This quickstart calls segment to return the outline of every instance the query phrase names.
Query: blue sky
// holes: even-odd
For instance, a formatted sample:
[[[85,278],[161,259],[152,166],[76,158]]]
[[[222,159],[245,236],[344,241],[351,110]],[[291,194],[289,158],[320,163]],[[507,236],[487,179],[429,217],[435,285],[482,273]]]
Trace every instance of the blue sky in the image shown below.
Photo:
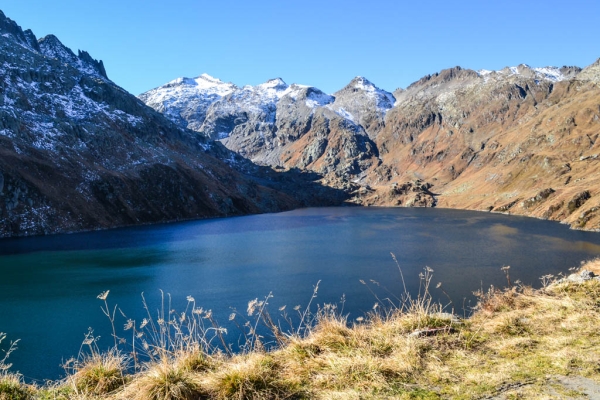
[[[188,0],[153,1],[149,0],[4,0],[0,5],[1,10],[25,29],[30,28],[39,37],[53,33],[69,48],[87,50],[93,57],[104,60],[108,75],[114,82],[136,95],[180,76],[194,77],[206,73],[241,86],[247,84],[255,85],[275,77],[281,77],[287,82],[313,85],[330,93],[342,88],[356,75],[365,76],[381,88],[391,91],[406,86],[427,74],[457,65],[474,69],[497,69],[522,63],[536,66],[589,65],[600,57],[600,1],[563,1],[428,1],[374,0],[366,1],[310,0],[220,1]]]

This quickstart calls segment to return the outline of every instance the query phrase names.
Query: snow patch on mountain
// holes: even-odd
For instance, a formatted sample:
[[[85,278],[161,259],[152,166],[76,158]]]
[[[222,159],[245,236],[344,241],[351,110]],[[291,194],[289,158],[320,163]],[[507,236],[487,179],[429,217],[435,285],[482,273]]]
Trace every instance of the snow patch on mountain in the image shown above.
[[[353,122],[355,122],[354,119],[353,115],[351,114],[342,107],[334,111],[340,116]]]
[[[541,68],[533,68],[537,75],[549,81],[556,82],[561,81],[567,79],[562,73],[559,68],[555,67],[543,67]]]
[[[71,86],[69,91],[57,92],[52,90],[53,82],[40,83],[26,80],[21,77],[30,72],[32,67],[22,68],[18,65],[5,60],[0,71],[0,79],[4,84],[3,100],[0,104],[0,114],[12,117],[27,127],[27,131],[33,134],[32,146],[40,149],[54,152],[61,148],[63,137],[67,140],[62,127],[53,122],[56,118],[60,120],[66,118],[73,122],[83,122],[100,115],[108,117],[106,129],[111,129],[113,123],[125,125],[135,126],[141,122],[141,118],[130,115],[123,111],[112,108],[105,103],[95,101],[89,98],[85,93],[86,88],[81,86],[80,75],[66,76],[59,78],[66,87]],[[20,130],[3,129],[0,135],[9,135],[14,138],[18,138]],[[30,109],[23,112],[21,98],[26,98]],[[69,56],[69,53],[56,53],[57,57]],[[2,50],[4,50],[9,43],[2,43]],[[96,70],[92,75],[98,77]],[[35,64],[32,60],[30,65]]]
[[[327,94],[317,89],[308,91],[305,103],[307,107],[312,108],[322,107],[334,102],[335,97]]]
[[[264,97],[271,99],[280,98],[284,96],[286,91],[289,87],[281,78],[276,78],[267,81],[254,87],[248,85],[243,88],[251,91],[255,91]]]

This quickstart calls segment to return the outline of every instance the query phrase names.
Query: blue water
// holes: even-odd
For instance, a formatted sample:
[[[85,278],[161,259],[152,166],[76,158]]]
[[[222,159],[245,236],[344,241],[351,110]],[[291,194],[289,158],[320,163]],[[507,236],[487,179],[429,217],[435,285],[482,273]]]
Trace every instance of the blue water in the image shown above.
[[[395,253],[407,281],[408,291],[418,291],[420,273],[426,265],[434,270],[433,285],[440,281],[456,305],[474,306],[472,292],[490,285],[502,286],[507,282],[500,268],[510,264],[511,279],[539,287],[541,275],[563,273],[583,260],[600,255],[600,234],[570,230],[558,223],[505,215],[441,209],[353,208],[305,209],[282,213],[149,226],[56,236],[0,240],[0,332],[7,333],[9,339],[20,339],[19,348],[10,358],[14,368],[30,379],[55,379],[64,374],[60,364],[77,353],[88,326],[101,336],[100,345],[111,345],[110,324],[100,309],[99,293],[110,289],[109,303],[118,305],[131,318],[143,315],[141,292],[154,305],[160,298],[160,289],[172,295],[175,308],[185,308],[186,296],[192,295],[198,304],[213,311],[216,318],[225,324],[232,307],[244,311],[249,300],[272,293],[271,308],[276,315],[279,306],[307,305],[316,282],[321,281],[316,303],[336,303],[345,294],[344,311],[356,318],[372,308],[375,298],[359,280],[375,280],[388,291],[372,286],[379,297],[402,293],[400,274],[389,253]],[[232,343],[238,343],[239,333],[231,330],[227,338]],[[117,327],[121,327],[125,320],[119,316]]]

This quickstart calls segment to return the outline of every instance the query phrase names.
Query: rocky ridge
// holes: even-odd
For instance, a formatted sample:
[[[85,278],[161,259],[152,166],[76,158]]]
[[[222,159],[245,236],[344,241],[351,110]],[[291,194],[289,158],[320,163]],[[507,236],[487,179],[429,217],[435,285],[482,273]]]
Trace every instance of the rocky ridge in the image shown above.
[[[294,171],[276,175],[271,169],[256,166],[222,146],[175,124],[109,80],[102,62],[95,60],[86,52],[73,53],[53,35],[37,40],[32,31],[24,31],[0,11],[0,180],[0,237],[40,234],[95,229],[145,223],[283,210],[301,206],[335,204],[342,202],[345,194],[312,182],[319,177]]]
[[[409,205],[450,207],[520,214],[562,221],[577,229],[600,230],[597,139],[600,123],[600,66],[599,61],[583,69],[576,67],[552,67],[534,68],[524,64],[495,71],[477,71],[455,67],[425,77],[405,88],[389,94],[362,77],[355,78],[344,88],[328,97],[316,88],[285,84],[278,79],[273,97],[260,95],[260,86],[236,90],[211,104],[204,124],[197,131],[200,135],[220,139],[225,146],[259,163],[285,169],[294,168],[325,174],[323,183],[352,192],[354,202],[365,205]],[[303,98],[308,90],[318,93],[322,101],[309,104]],[[299,87],[297,96],[290,95],[294,86]]]
[[[169,84],[140,95],[140,99],[161,98],[160,105],[150,100],[147,104],[159,111],[168,110],[166,115],[176,122],[191,127],[189,120],[185,118],[185,113],[196,113],[204,118],[202,124],[195,124],[193,129],[209,138],[219,140],[228,148],[259,164],[285,168],[298,168],[330,176],[330,181],[340,182],[343,187],[348,188],[348,178],[377,163],[377,151],[367,132],[357,121],[367,120],[374,125],[380,125],[387,109],[391,108],[394,96],[377,88],[364,78],[357,77],[353,85],[335,95],[328,95],[313,87],[295,84],[289,85],[278,77],[256,86],[246,86],[235,89],[219,98],[204,96],[201,92],[187,98],[171,92]],[[372,104],[375,110],[373,115],[362,103]],[[175,102],[179,107],[168,107]],[[188,77],[177,81],[189,81]]]

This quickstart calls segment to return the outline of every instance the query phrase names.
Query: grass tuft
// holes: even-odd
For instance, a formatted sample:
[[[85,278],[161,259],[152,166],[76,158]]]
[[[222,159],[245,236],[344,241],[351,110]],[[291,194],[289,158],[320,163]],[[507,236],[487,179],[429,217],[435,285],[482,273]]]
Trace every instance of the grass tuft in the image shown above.
[[[302,388],[302,384],[293,377],[284,378],[281,364],[277,363],[271,355],[260,353],[254,353],[237,357],[233,359],[231,364],[210,378],[209,390],[214,398],[219,399],[295,399],[308,398],[309,393]]]
[[[30,400],[34,399],[35,390],[30,386],[24,384],[20,375],[6,372],[0,372],[0,400]]]
[[[199,379],[193,373],[186,369],[165,361],[156,363],[149,366],[147,370],[140,374],[126,392],[128,398],[143,400],[189,400],[203,398],[205,394],[202,389]]]
[[[124,375],[124,371],[126,368],[126,358],[120,353],[114,349],[104,354],[96,353],[82,357],[80,360],[71,360],[67,367],[70,372],[67,380],[70,384],[75,392],[81,394],[104,395],[112,392],[123,386],[126,382]]]

